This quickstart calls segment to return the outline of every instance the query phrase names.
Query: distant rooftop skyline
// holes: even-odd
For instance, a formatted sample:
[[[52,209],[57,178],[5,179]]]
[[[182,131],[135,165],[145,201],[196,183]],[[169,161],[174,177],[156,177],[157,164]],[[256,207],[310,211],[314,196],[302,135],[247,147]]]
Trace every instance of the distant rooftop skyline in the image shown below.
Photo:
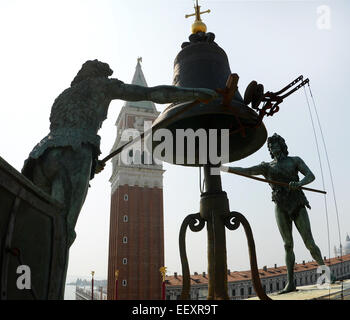
[[[142,70],[150,86],[172,83],[174,59],[191,32],[192,20],[183,17],[193,11],[193,1],[152,0],[152,7],[148,1],[72,0],[1,0],[0,5],[0,27],[3,31],[0,58],[0,78],[2,115],[0,119],[1,156],[19,171],[33,146],[48,133],[50,110],[55,99],[71,82],[85,60],[96,59],[109,63],[114,72],[113,76],[127,83],[131,83],[138,57],[142,56]],[[322,124],[332,167],[341,222],[341,241],[350,229],[348,174],[350,132],[348,128],[350,92],[348,88],[350,42],[346,41],[350,27],[350,2],[346,0],[328,1],[203,1],[199,4],[212,12],[203,18],[209,32],[215,33],[217,42],[227,53],[231,70],[239,75],[239,89],[242,94],[252,79],[263,83],[266,91],[277,91],[301,74],[309,78]],[[107,278],[111,163],[94,178],[76,227],[77,237],[70,251],[69,275],[88,275],[93,269],[97,278]],[[222,184],[228,196],[231,209],[243,213],[251,225],[255,239],[259,266],[284,263],[284,248],[275,220],[270,187],[223,173]],[[164,189],[165,263],[169,273],[180,272],[181,268],[178,246],[178,235],[181,223],[187,214],[198,212],[200,195],[198,169],[165,164]],[[304,92],[300,90],[282,103],[279,112],[264,121],[269,134],[276,132],[285,138],[291,155],[297,155],[303,158],[316,177],[310,188],[322,189],[321,174]],[[339,244],[329,173],[325,169],[325,187],[327,194],[331,246],[328,248],[326,220],[323,195],[306,193],[312,209],[308,211],[314,237],[324,256],[334,256],[333,247]],[[248,250],[243,230],[239,229],[234,232],[227,232],[227,246],[228,266],[231,270],[247,270],[249,266]],[[207,270],[206,232],[187,234],[189,263],[191,270]],[[114,142],[116,133],[115,122],[124,102],[116,101],[111,104],[107,119],[100,131],[102,156],[109,154]],[[234,164],[238,166],[248,166],[271,160],[266,145],[253,155]],[[296,232],[294,246],[297,261],[312,259]],[[321,5],[329,6],[331,23],[328,29],[319,28],[323,16],[319,9]],[[158,111],[164,111],[166,105],[156,105]],[[324,163],[324,150],[320,151]]]

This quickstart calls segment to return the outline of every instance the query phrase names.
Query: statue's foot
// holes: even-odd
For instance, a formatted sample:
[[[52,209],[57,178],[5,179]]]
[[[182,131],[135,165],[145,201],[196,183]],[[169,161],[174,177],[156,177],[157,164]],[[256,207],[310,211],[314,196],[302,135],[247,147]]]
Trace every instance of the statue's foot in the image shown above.
[[[279,294],[283,294],[295,291],[299,291],[295,288],[297,287],[293,284],[289,284],[289,282],[284,289],[281,291],[277,293]]]

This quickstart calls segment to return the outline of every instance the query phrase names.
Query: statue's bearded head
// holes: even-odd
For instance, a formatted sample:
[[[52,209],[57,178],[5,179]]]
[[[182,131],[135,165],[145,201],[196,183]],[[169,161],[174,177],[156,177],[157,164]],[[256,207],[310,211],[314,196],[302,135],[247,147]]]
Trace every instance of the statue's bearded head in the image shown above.
[[[274,149],[276,146],[276,144],[279,148],[281,153],[285,155],[286,156],[289,154],[287,145],[286,145],[285,141],[281,136],[276,133],[275,133],[270,137],[268,138],[267,143],[268,149],[273,160],[275,157],[275,155],[276,153]]]
[[[89,78],[102,77],[106,77],[110,76],[114,73],[113,72],[107,63],[104,63],[96,59],[94,60],[89,60],[84,63],[74,79],[71,84],[72,87],[81,81],[86,79]]]

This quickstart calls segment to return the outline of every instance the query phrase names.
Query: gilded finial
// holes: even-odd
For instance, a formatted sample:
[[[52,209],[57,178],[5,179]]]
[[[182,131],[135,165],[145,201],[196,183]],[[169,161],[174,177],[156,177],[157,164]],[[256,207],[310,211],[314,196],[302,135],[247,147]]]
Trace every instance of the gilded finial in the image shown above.
[[[167,267],[161,267],[159,270],[162,276],[162,281],[165,282],[165,278],[167,270]]]
[[[119,274],[119,270],[115,270],[115,279],[118,279]]]
[[[200,32],[204,32],[204,34],[207,30],[207,28],[206,26],[201,19],[201,14],[208,13],[212,12],[209,10],[204,11],[202,12],[200,11],[200,7],[198,4],[198,0],[196,0],[196,5],[194,6],[195,12],[194,14],[185,15],[185,18],[190,18],[188,17],[194,16],[196,17],[195,21],[192,25],[192,33],[194,34]]]

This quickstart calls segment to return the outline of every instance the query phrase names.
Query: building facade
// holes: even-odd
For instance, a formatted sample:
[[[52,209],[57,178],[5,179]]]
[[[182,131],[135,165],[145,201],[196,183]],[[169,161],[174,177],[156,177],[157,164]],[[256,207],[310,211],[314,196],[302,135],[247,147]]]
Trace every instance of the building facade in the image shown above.
[[[108,299],[128,299],[133,300],[146,299],[161,299],[161,276],[159,270],[164,264],[164,237],[163,214],[163,172],[162,165],[154,162],[146,147],[141,142],[135,144],[112,159],[113,172],[110,179],[111,185],[111,202],[109,248],[108,275]],[[117,130],[117,136],[112,151],[143,132],[145,124],[149,127],[159,114],[153,102],[146,101],[139,102],[125,102],[116,122]],[[136,85],[148,86],[141,68],[141,58],[138,61],[132,83]],[[118,275],[116,280],[116,271]]]
[[[231,300],[241,300],[256,296],[252,282],[250,271],[236,271],[232,272],[228,269],[228,293]],[[263,267],[259,272],[262,285],[266,293],[268,294],[280,291],[285,287],[287,280],[287,271],[286,266],[279,267],[276,265],[271,268]],[[295,282],[296,286],[312,285],[317,283],[317,279],[321,276],[317,271],[319,266],[315,261],[307,262],[304,261],[300,264],[296,264],[294,269],[295,273]],[[342,257],[338,257],[326,260],[326,265],[330,268],[332,280],[339,280],[350,279],[350,254]],[[208,279],[207,275],[204,271],[202,274],[194,273],[191,277],[191,289],[190,294],[192,300],[206,300],[208,292]],[[174,275],[166,277],[166,300],[176,300],[180,299],[182,287],[182,277],[174,273]]]

